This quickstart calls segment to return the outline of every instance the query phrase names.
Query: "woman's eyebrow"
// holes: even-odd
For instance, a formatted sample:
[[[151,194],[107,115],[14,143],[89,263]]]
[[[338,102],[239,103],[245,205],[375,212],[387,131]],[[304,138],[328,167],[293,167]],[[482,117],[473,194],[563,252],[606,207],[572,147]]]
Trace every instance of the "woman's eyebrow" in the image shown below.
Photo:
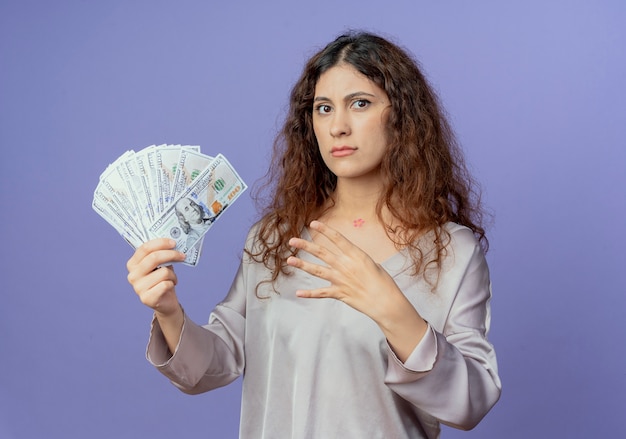
[[[355,98],[356,97],[362,96],[366,96],[374,98],[377,96],[375,95],[367,92],[361,91],[356,91],[358,92],[354,92],[347,95],[342,99],[345,101],[349,101]],[[314,98],[314,102],[323,101],[330,101],[332,100],[328,98],[323,96],[318,96]]]

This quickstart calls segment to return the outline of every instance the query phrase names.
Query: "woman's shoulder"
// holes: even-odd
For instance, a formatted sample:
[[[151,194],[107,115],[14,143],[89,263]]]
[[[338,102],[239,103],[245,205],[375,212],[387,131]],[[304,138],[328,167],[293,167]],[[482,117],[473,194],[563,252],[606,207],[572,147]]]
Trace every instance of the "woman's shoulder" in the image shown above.
[[[261,247],[272,247],[280,238],[278,231],[275,227],[272,226],[271,221],[262,218],[253,224],[250,228],[247,234],[245,248],[249,251],[258,252]]]
[[[478,241],[473,232],[469,227],[453,222],[447,222],[442,226],[449,234],[457,239],[466,239],[470,240],[474,242],[478,242]]]
[[[259,231],[261,226],[261,222],[257,220],[249,229],[246,237],[245,244],[245,250],[252,251],[258,249],[258,239]]]
[[[449,245],[453,248],[455,252],[464,251],[468,251],[473,253],[475,250],[481,246],[478,239],[474,233],[469,227],[453,222],[449,222],[443,225],[444,230],[450,235],[450,241]]]

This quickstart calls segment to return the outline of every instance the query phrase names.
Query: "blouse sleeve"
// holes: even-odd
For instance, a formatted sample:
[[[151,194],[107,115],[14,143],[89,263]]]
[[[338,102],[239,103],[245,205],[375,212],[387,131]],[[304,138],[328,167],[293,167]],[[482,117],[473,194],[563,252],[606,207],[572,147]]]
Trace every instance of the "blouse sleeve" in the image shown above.
[[[418,415],[427,414],[450,426],[466,430],[475,427],[497,401],[501,392],[501,384],[498,376],[495,352],[487,337],[490,324],[490,309],[491,287],[488,268],[482,250],[468,229],[464,229],[459,233],[454,233],[452,241],[453,264],[448,273],[443,271],[438,288],[444,296],[451,295],[449,310],[441,310],[445,314],[441,324],[431,324],[430,329],[404,365],[389,348],[388,365],[385,382],[395,392],[415,406]]]
[[[245,317],[245,281],[243,273],[242,262],[226,299],[215,308],[211,314],[207,325],[201,326],[192,322],[185,313],[183,328],[178,344],[173,355],[169,351],[157,320],[153,319],[146,355],[147,359],[176,386],[185,393],[194,394],[205,392],[229,384],[242,374],[245,366],[244,349]]]

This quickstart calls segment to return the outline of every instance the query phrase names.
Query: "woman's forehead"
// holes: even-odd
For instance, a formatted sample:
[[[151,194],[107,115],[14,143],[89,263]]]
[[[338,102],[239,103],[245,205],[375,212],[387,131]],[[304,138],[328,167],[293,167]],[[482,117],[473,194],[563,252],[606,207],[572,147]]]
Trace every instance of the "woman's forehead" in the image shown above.
[[[315,86],[315,97],[333,95],[345,96],[358,91],[373,92],[379,93],[384,91],[374,82],[369,78],[360,72],[353,66],[347,63],[340,63],[330,68],[320,75]]]

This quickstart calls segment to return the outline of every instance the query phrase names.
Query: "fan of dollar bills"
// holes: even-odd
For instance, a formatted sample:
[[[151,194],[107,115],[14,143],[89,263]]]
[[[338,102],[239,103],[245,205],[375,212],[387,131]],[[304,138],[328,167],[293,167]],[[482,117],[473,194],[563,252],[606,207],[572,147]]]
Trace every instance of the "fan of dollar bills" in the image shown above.
[[[176,249],[186,254],[185,264],[195,266],[199,260],[204,235],[220,215],[246,190],[247,186],[224,156],[219,153],[215,158],[202,154],[199,146],[165,145],[152,145],[138,152],[127,151],[105,169],[95,190],[92,206],[96,212],[115,228],[134,249],[152,238],[167,237],[176,240]]]

